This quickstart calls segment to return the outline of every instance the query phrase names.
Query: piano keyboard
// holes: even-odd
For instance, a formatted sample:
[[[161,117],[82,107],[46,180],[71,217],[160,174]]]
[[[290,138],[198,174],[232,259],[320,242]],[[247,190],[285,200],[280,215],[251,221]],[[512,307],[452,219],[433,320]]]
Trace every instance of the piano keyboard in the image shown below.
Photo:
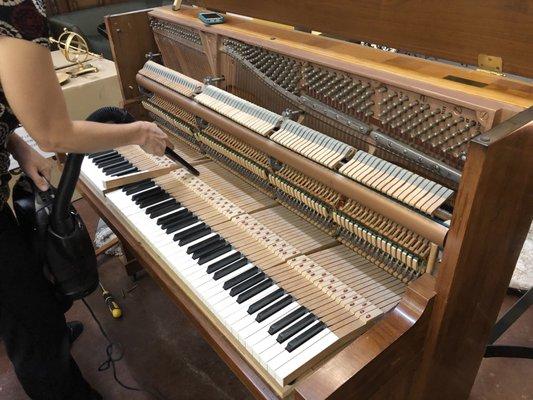
[[[275,128],[281,120],[281,116],[238,97],[211,85],[207,85],[203,89],[201,93],[195,96],[195,100],[200,103],[231,119],[240,124],[264,136]]]
[[[356,152],[354,148],[342,142],[290,120],[284,121],[279,130],[270,136],[270,139],[314,161],[332,169],[336,168],[340,162],[349,158]]]
[[[363,151],[359,150],[354,157],[339,169],[340,173],[393,198],[418,210],[431,215],[453,194],[452,190],[384,160],[367,153]]]
[[[187,97],[192,97],[193,95],[201,90],[202,84],[194,79],[182,74],[178,73],[175,71],[160,64],[151,61],[147,61],[139,72],[139,74],[151,79],[164,82],[167,87]]]
[[[362,257],[339,245],[331,238],[280,206],[274,206],[271,199],[240,182],[238,189],[236,178],[211,162],[197,167],[202,172],[199,179],[182,169],[164,176],[136,183],[106,194],[108,199],[151,248],[164,259],[177,278],[193,292],[204,309],[223,326],[243,351],[280,386],[288,385],[320,360],[357,335],[379,316],[398,302],[403,291],[404,284]],[[340,262],[332,264],[330,258]]]
[[[100,190],[104,191],[113,187],[112,182],[123,176],[144,172],[152,172],[152,176],[156,176],[165,174],[176,168],[175,163],[165,156],[161,157],[150,155],[145,152],[138,146],[125,146],[118,149],[100,152],[92,154],[84,158],[81,168],[81,174],[95,186]]]

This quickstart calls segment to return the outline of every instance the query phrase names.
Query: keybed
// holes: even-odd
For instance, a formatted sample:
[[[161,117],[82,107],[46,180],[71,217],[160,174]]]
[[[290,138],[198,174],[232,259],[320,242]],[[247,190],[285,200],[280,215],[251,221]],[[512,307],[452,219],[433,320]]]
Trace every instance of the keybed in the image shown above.
[[[263,208],[270,199],[245,195],[250,191],[223,181],[228,173],[212,168],[212,164],[200,165],[202,181],[183,170],[177,170],[165,176],[130,185],[106,195],[119,213],[136,228],[146,242],[167,261],[172,271],[190,288],[217,319],[280,386],[285,386],[344,343],[360,334],[367,326],[384,311],[343,281],[303,254],[334,246],[338,247],[333,240],[279,206]],[[359,274],[346,275],[346,280],[351,283],[371,279],[378,286],[388,287],[382,278],[374,279],[375,274],[386,273],[361,257],[354,265],[361,268]]]

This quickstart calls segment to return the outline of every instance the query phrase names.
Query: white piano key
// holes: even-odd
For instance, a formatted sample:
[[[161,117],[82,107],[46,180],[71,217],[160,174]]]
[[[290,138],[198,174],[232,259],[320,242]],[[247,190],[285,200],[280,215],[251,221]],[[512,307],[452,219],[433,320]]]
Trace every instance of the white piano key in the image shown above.
[[[324,351],[338,340],[337,336],[331,332],[327,332],[326,334],[313,341],[314,337],[310,339],[310,341],[305,343],[293,352],[297,352],[300,348],[304,347],[300,352],[287,362],[281,365],[280,367],[273,371],[273,373],[277,381],[282,385],[285,378],[309,361]],[[320,333],[330,330],[326,329]],[[309,346],[305,345],[309,343]]]

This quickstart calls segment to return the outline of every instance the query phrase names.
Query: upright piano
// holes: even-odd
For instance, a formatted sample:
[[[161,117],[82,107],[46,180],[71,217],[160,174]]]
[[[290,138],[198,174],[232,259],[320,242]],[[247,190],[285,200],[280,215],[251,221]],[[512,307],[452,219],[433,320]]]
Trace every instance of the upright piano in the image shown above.
[[[223,24],[207,26],[196,17],[201,8],[185,6],[178,10],[168,7],[108,17],[106,22],[123,90],[125,108],[156,123],[175,141],[175,149],[201,173],[197,177],[184,168],[169,168],[169,159],[150,156],[135,146],[90,155],[85,159],[79,188],[143,266],[196,325],[215,350],[257,398],[334,399],[467,399],[532,216],[533,121],[533,84],[525,78],[501,75],[502,70],[531,77],[531,27],[518,12],[476,2],[458,18],[454,2],[434,15],[430,4],[380,11],[377,2],[338,2],[326,6],[313,1],[219,1],[203,1],[202,6],[227,13]],[[485,20],[484,36],[496,38],[493,17],[507,30],[507,42],[499,36],[481,49],[494,56],[479,56],[480,64],[493,69],[491,73],[459,65],[473,62],[472,50],[484,40],[478,25]],[[130,177],[121,188],[105,191],[101,180]],[[434,18],[436,27],[428,26],[428,18]]]

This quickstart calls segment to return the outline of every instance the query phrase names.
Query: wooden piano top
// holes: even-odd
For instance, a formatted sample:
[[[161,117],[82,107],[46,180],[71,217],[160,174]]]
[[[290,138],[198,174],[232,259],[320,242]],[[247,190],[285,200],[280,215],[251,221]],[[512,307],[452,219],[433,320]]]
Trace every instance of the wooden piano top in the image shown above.
[[[262,47],[280,52],[290,47],[291,55],[320,63],[335,62],[334,67],[338,69],[349,69],[352,73],[356,67],[361,75],[380,73],[385,80],[408,83],[414,80],[427,84],[427,91],[437,90],[441,93],[448,91],[458,91],[482,99],[507,103],[510,109],[516,111],[533,105],[533,84],[525,81],[460,67],[384,51],[322,36],[295,31],[291,27],[243,17],[228,15],[224,24],[206,27],[196,16],[200,10],[184,7],[179,11],[174,11],[169,7],[159,7],[148,13],[154,17],[182,24],[208,32],[237,38],[245,41],[246,37],[253,38],[254,42]],[[450,76],[473,81],[477,86],[460,83],[444,78]]]

